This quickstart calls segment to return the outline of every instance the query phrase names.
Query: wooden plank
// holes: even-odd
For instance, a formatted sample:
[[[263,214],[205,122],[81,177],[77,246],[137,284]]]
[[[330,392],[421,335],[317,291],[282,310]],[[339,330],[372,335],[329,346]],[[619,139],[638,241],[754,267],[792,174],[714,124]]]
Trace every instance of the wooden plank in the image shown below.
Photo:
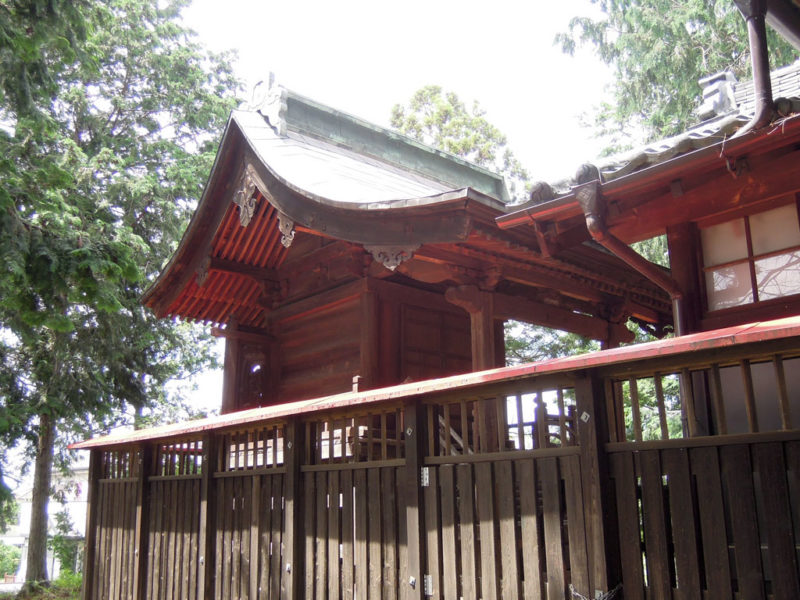
[[[341,585],[340,576],[339,550],[340,540],[340,497],[339,472],[329,472],[328,477],[328,527],[327,536],[328,546],[327,550],[328,556],[328,599],[333,600],[340,600]]]
[[[429,466],[429,485],[423,489],[424,523],[425,533],[424,538],[425,542],[424,547],[426,555],[427,573],[431,576],[432,586],[432,592],[429,597],[435,600],[440,600],[442,596],[442,584],[441,574],[442,548],[440,541],[442,529],[439,506],[439,468]],[[453,547],[455,543],[453,539]]]
[[[730,512],[731,534],[736,572],[737,585],[740,597],[755,600],[764,600],[764,582],[753,476],[753,470],[749,447],[744,445],[720,447],[720,457],[722,481],[727,492],[727,504]]]
[[[192,520],[193,512],[193,508],[199,497],[193,494],[193,490],[194,480],[183,480],[182,484],[185,499],[183,515],[183,523],[182,527],[183,543],[182,571],[181,575],[180,598],[189,600],[189,586],[191,575],[192,558],[197,547],[192,544],[192,532],[194,528]]]
[[[649,451],[640,453],[644,542],[649,593],[658,598],[669,598],[671,594],[670,569],[667,542],[666,515],[664,503],[664,493],[660,461],[658,452]]]
[[[442,597],[447,598],[459,598],[458,584],[460,569],[457,562],[456,531],[455,487],[454,482],[455,466],[449,465],[444,465],[436,469],[439,475],[441,494],[442,557]]]
[[[310,598],[314,597],[315,589],[315,537],[316,528],[315,519],[315,499],[317,491],[315,485],[315,474],[310,472],[303,475],[304,483],[303,487],[304,497],[305,553],[305,558],[303,562],[305,577],[305,584],[304,589],[306,598]]]
[[[494,488],[492,478],[492,469],[493,463],[480,463],[475,465],[475,479],[477,494],[477,514],[479,526],[480,544],[479,554],[481,573],[480,581],[482,599],[498,598],[498,572],[500,554],[496,545],[497,536],[494,505]]]
[[[219,486],[224,490],[221,505],[225,507],[223,511],[224,518],[222,550],[220,554],[222,561],[222,583],[221,596],[222,600],[228,600],[232,599],[231,590],[232,558],[233,549],[232,542],[232,523],[234,512],[233,506],[235,501],[233,489],[234,483],[234,479],[226,479],[223,486]]]
[[[369,507],[367,501],[367,471],[363,470],[354,471],[355,507],[355,546],[354,550],[355,562],[355,584],[357,600],[367,600],[369,587],[368,567],[369,563],[368,528],[368,519]]]
[[[254,600],[258,598],[259,586],[259,555],[261,504],[261,499],[262,477],[258,476],[254,476],[247,479],[251,481],[251,490],[249,528],[249,536],[250,544],[248,553],[249,555],[248,584],[249,598]]]
[[[328,501],[327,472],[316,472],[315,477],[315,501],[316,523],[314,560],[315,568],[314,580],[315,584],[315,598],[326,600],[329,589],[328,574],[327,546],[328,524]]]
[[[382,588],[383,598],[394,599],[398,597],[397,546],[397,506],[395,472],[395,468],[382,468],[381,473],[381,496],[382,506],[381,510],[382,524],[383,571],[382,576]]]
[[[694,437],[698,435],[698,426],[693,389],[691,371],[687,368],[682,368],[680,376],[680,389],[682,400],[685,410],[689,437]]]
[[[697,546],[694,500],[689,466],[688,451],[684,449],[664,450],[661,455],[663,473],[667,476],[669,495],[669,513],[671,517],[674,562],[676,570],[676,586],[681,600],[701,600],[701,592]]]
[[[715,597],[728,598],[732,596],[728,549],[720,475],[720,471],[716,448],[694,448],[689,451],[690,463],[697,485],[698,503],[707,588]]]
[[[569,441],[567,438],[566,413],[566,409],[564,401],[564,394],[563,389],[559,386],[556,391],[557,393],[557,402],[559,414],[558,415],[559,428],[561,444],[563,446],[568,445]]]
[[[225,515],[227,507],[225,493],[225,488],[226,484],[225,480],[215,481],[216,496],[216,500],[214,505],[216,509],[216,531],[214,547],[216,551],[210,555],[207,554],[208,562],[213,563],[213,573],[214,591],[213,595],[206,595],[206,598],[223,598],[222,586],[224,558],[226,552],[224,530]],[[220,460],[219,454],[216,461]],[[219,462],[216,463],[221,466]]]
[[[382,563],[383,559],[381,527],[383,507],[381,501],[380,468],[367,469],[367,494],[369,502],[368,509],[368,591],[370,600],[381,598],[382,582]]]
[[[495,464],[495,490],[497,501],[498,520],[500,547],[500,561],[501,575],[500,598],[513,600],[520,598],[520,587],[521,583],[519,575],[516,532],[516,523],[514,501],[515,497],[512,465],[512,461],[500,461]],[[520,494],[526,494],[521,489]]]
[[[547,424],[547,415],[546,404],[543,398],[543,389],[537,389],[536,394],[536,422],[535,426],[536,432],[536,443],[535,447],[539,449],[547,448],[549,445],[549,434]]]
[[[304,429],[297,419],[290,419],[283,428],[283,460],[285,476],[278,479],[283,485],[276,489],[273,484],[273,510],[282,516],[284,524],[282,528],[280,522],[273,521],[273,532],[277,530],[280,534],[279,544],[275,545],[276,541],[273,533],[273,570],[277,564],[277,573],[272,573],[272,583],[279,582],[281,600],[292,600],[302,593],[304,566],[303,562],[304,554],[304,526],[313,529],[310,521],[305,520],[301,517],[303,496],[302,477],[300,470],[305,439],[303,435]],[[277,466],[277,432],[273,449],[273,464]],[[311,454],[307,452],[306,457],[311,458]],[[275,592],[274,597],[279,597]]]
[[[539,520],[537,514],[537,493],[535,463],[531,458],[514,462],[516,478],[519,483],[522,557],[522,570],[524,591],[523,598],[539,598],[544,597],[539,540]]]
[[[260,503],[258,507],[259,516],[258,521],[259,528],[258,533],[259,540],[258,559],[258,587],[260,591],[259,597],[271,589],[270,580],[275,576],[271,571],[270,559],[273,551],[271,526],[272,522],[272,489],[273,477],[263,476],[261,480]],[[270,599],[275,600],[275,596],[270,594]]]
[[[285,524],[291,522],[287,514],[286,485],[287,476],[277,474],[272,476],[272,492],[270,534],[271,544],[270,577],[270,592],[271,598],[278,598],[290,589],[299,589],[300,585],[291,581],[295,576],[295,562],[290,560],[291,556],[302,557],[301,548],[295,548],[293,552],[289,549],[294,540],[300,540],[302,530],[290,530]],[[283,566],[282,561],[288,566],[288,571]],[[296,524],[300,519],[292,519]],[[287,554],[282,557],[282,552]]]
[[[354,540],[354,504],[353,471],[342,471],[341,476],[342,506],[342,564],[341,569],[342,597],[348,600],[354,598],[354,551],[355,547]]]
[[[473,483],[472,466],[467,464],[456,465],[456,483],[458,497],[460,501],[458,505],[458,513],[460,540],[462,596],[466,598],[476,598],[478,588],[475,555],[476,550],[474,524],[475,517],[474,500],[475,488]]]
[[[800,598],[800,582],[798,578],[798,567],[793,529],[790,525],[792,521],[786,465],[781,444],[753,444],[753,460],[760,487],[769,562],[772,566],[772,584],[775,598]]]
[[[243,546],[243,507],[243,477],[232,478],[233,488],[233,506],[231,540],[232,545],[231,552],[231,593],[232,599],[239,599],[241,596],[241,578]],[[239,469],[240,446],[237,440],[236,463]],[[249,547],[249,543],[244,545]]]
[[[583,501],[584,497],[581,480],[580,462],[578,457],[565,457],[558,460],[564,484],[567,530],[569,544],[570,566],[570,579],[575,591],[588,597],[594,593],[591,589],[589,559],[587,547],[587,535]]]
[[[619,535],[619,545],[622,569],[622,581],[626,600],[645,600],[642,562],[642,553],[639,523],[640,519],[639,506],[637,495],[637,485],[634,472],[633,453],[627,452],[614,454],[609,457],[615,485]]]
[[[81,596],[83,600],[94,600],[96,593],[96,575],[98,570],[95,565],[97,558],[96,546],[98,539],[98,527],[100,499],[99,489],[100,485],[98,481],[102,474],[102,455],[100,450],[91,450],[89,459],[87,505],[84,553],[84,574]]]
[[[406,465],[398,468],[397,476],[398,498],[398,529],[399,555],[398,584],[401,596],[407,600],[423,600],[424,596],[423,582],[426,551],[424,544],[426,533],[423,512],[424,508],[423,491],[420,480],[420,475],[425,453],[425,406],[416,402],[411,402],[403,407],[403,425],[405,429],[405,451]],[[446,436],[450,435],[448,414]]]
[[[200,516],[201,512],[200,508],[201,491],[202,485],[200,480],[194,480],[192,483],[192,496],[198,500],[192,507],[192,520],[193,526],[190,544],[191,550],[191,554],[189,584],[189,600],[197,600],[199,595],[199,572],[203,567],[200,561],[201,549],[199,542]]]
[[[547,579],[546,591],[548,600],[563,600],[566,590],[561,521],[560,484],[558,474],[557,459],[547,458],[537,461],[537,469],[540,481],[540,487],[542,491],[544,534],[544,547],[546,559]]]

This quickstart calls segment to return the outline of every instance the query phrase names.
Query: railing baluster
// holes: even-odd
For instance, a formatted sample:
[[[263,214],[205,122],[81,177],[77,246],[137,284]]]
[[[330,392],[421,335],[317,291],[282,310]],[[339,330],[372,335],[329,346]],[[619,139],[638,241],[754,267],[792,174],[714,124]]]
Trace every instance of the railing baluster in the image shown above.
[[[743,386],[743,390],[745,395],[745,406],[747,415],[749,432],[759,432],[758,421],[752,378],[751,366],[749,360],[745,359],[740,362],[740,366]]]
[[[654,382],[659,418],[661,433],[661,439],[669,439],[669,432],[667,420],[666,409],[662,384],[662,375],[657,372],[654,375]]]
[[[642,425],[639,402],[637,381],[633,376],[628,380],[629,386],[629,394],[630,398],[633,427],[634,438],[636,442],[641,442],[643,438],[642,433]]]
[[[727,434],[727,421],[724,402],[719,365],[715,364],[711,366],[711,389],[712,403],[716,425],[716,432],[722,435]]]
[[[697,427],[697,423],[691,374],[688,368],[684,368],[681,372],[681,394],[686,411],[688,432],[690,437],[694,437],[698,434]]]
[[[522,392],[517,392],[515,396],[517,415],[518,446],[518,450],[525,450],[525,445],[524,420],[523,413],[522,396]]]
[[[568,445],[567,434],[564,395],[562,387],[559,385],[556,391],[559,415],[558,416],[559,427],[561,443],[561,447]]]
[[[547,413],[543,395],[543,390],[539,387],[536,391],[536,435],[537,441],[536,448],[544,448],[549,446],[547,423]]]
[[[773,361],[775,372],[778,391],[778,396],[782,430],[788,430],[792,429],[792,419],[783,364],[783,359],[781,355],[775,355]]]
[[[452,435],[450,418],[450,404],[445,404],[443,407],[444,433],[445,442],[444,447],[444,456],[451,456],[452,444]]]

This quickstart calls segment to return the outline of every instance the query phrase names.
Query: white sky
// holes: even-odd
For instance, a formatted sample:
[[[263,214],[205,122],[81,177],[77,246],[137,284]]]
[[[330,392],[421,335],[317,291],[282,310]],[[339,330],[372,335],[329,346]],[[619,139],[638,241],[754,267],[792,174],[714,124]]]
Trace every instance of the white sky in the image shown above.
[[[610,71],[585,50],[570,58],[552,44],[555,34],[566,29],[571,16],[599,14],[589,0],[565,0],[549,3],[527,0],[406,0],[397,3],[378,0],[227,0],[197,0],[183,13],[186,25],[197,32],[202,43],[214,51],[237,49],[236,71],[249,89],[274,71],[278,83],[312,99],[386,127],[393,104],[406,103],[417,89],[433,83],[455,93],[469,105],[476,99],[487,112],[487,118],[509,137],[509,145],[534,180],[556,181],[573,174],[578,165],[597,156],[602,146],[579,122],[580,115],[599,102],[611,77]],[[200,378],[195,400],[198,406],[218,409],[221,397],[221,374],[214,371]]]
[[[236,70],[249,87],[274,71],[277,83],[322,103],[381,125],[387,125],[392,105],[405,102],[423,85],[435,84],[458,94],[468,105],[476,99],[487,112],[487,118],[509,137],[510,146],[534,179],[553,181],[572,174],[579,164],[595,157],[601,147],[579,123],[579,115],[598,102],[611,73],[585,50],[574,58],[563,54],[552,42],[556,33],[565,30],[571,16],[597,14],[597,8],[587,0],[566,0],[550,3],[520,0],[406,0],[400,3],[377,0],[227,0],[196,0],[184,13],[184,22],[199,34],[200,41],[213,50],[237,49],[239,56]]]

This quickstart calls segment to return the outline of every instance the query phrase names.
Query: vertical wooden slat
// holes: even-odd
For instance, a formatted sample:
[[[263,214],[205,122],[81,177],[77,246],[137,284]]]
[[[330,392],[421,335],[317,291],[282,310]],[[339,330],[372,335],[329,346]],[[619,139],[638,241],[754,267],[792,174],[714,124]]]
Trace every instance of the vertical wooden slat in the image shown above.
[[[689,437],[694,437],[698,435],[698,426],[693,389],[692,378],[691,373],[687,367],[681,370],[680,381],[680,388],[686,415]]]
[[[753,471],[749,447],[745,445],[720,447],[720,456],[722,481],[727,492],[727,503],[729,508],[736,577],[740,597],[755,600],[764,600],[763,573],[753,478]]]
[[[566,421],[566,412],[564,400],[564,392],[560,385],[559,385],[556,391],[557,397],[558,410],[559,412],[558,417],[560,437],[562,446],[568,445]]]
[[[461,433],[463,450],[463,454],[467,454],[471,453],[470,450],[469,438],[468,417],[466,402],[463,400],[459,402],[461,425]]]
[[[545,548],[547,571],[547,600],[562,600],[565,596],[565,576],[561,522],[561,512],[560,489],[557,464],[557,458],[548,458],[537,461],[538,471],[542,493]]]
[[[642,553],[639,523],[639,507],[636,489],[637,487],[633,462],[633,454],[628,452],[614,453],[610,458],[610,464],[615,482],[619,535],[619,545],[621,557],[622,573],[622,582],[626,600],[644,600],[644,582],[642,564]]]
[[[258,598],[263,597],[271,589],[270,582],[275,574],[271,572],[271,556],[274,551],[271,527],[272,521],[272,497],[273,493],[272,488],[273,476],[264,476],[261,483],[260,500],[258,507],[259,517],[259,526],[258,573],[259,577],[258,582],[259,593]],[[271,600],[276,600],[275,596],[270,594]]]
[[[340,496],[339,471],[331,471],[328,475],[328,529],[327,533],[328,547],[328,596],[330,600],[339,600],[341,589],[339,556],[340,534]]]
[[[382,597],[386,599],[394,599],[398,597],[397,564],[397,505],[395,473],[394,468],[381,468],[381,501],[383,563],[382,584]]]
[[[316,540],[315,535],[316,529],[315,516],[316,496],[319,492],[316,490],[315,481],[315,474],[312,472],[303,473],[304,483],[303,489],[304,493],[304,514],[305,536],[305,558],[303,562],[305,577],[305,583],[304,594],[306,598],[313,598],[315,593],[315,577],[316,563],[315,556]],[[288,597],[284,594],[284,598]]]
[[[381,598],[382,582],[382,567],[383,561],[381,528],[382,518],[382,511],[380,477],[380,468],[369,468],[367,474],[367,492],[369,501],[368,516],[368,550],[369,596],[370,600]]]
[[[677,589],[682,600],[701,600],[699,569],[694,504],[687,449],[679,448],[662,451],[662,462],[663,472],[667,476],[669,495],[669,512],[671,519]]]
[[[283,462],[285,469],[285,474],[281,481],[283,485],[276,490],[273,484],[273,508],[278,512],[281,508],[280,504],[283,497],[282,515],[283,527],[280,540],[277,546],[273,535],[273,556],[277,556],[278,573],[272,575],[273,582],[280,582],[280,597],[284,600],[292,600],[300,595],[304,570],[303,559],[303,544],[304,526],[314,531],[311,522],[301,519],[301,505],[303,494],[300,466],[303,461],[312,459],[310,454],[303,455],[302,450],[305,446],[302,426],[297,420],[293,419],[283,426]],[[276,523],[273,517],[273,530],[281,531],[281,521]],[[273,447],[273,453],[278,451]]]
[[[455,467],[451,465],[442,465],[438,470],[440,482],[441,496],[442,557],[443,565],[442,572],[443,576],[442,583],[442,596],[447,599],[459,597],[458,585],[460,568],[457,562],[456,531],[455,486],[454,481]]]
[[[381,452],[381,459],[385,461],[388,457],[387,450],[388,433],[387,426],[387,416],[386,412],[381,412],[380,419]]]
[[[781,420],[781,426],[783,430],[792,430],[792,421],[790,405],[787,388],[782,356],[777,354],[773,359],[774,368],[778,394],[779,409]]]
[[[616,411],[616,400],[614,390],[615,386],[613,381],[609,376],[604,379],[604,393],[605,405],[608,421],[608,437],[611,442],[618,442],[625,441],[624,430],[624,421]],[[623,420],[622,427],[622,436],[619,435],[619,422]]]
[[[193,494],[193,488],[194,480],[188,479],[183,482],[183,484],[186,501],[184,505],[182,530],[184,539],[183,544],[182,575],[181,580],[180,597],[187,600],[190,596],[189,587],[191,576],[192,559],[197,548],[192,543],[192,533],[195,524],[192,522],[193,508],[199,497]]]
[[[751,367],[749,360],[745,360],[740,361],[740,368],[742,380],[743,390],[745,398],[745,407],[747,416],[749,432],[759,432],[757,411],[753,386]]]
[[[327,472],[321,471],[315,474],[316,480],[315,484],[316,488],[315,500],[316,504],[316,527],[314,560],[315,564],[315,598],[326,600],[329,589],[328,574],[327,544],[328,524],[328,499]]]
[[[480,541],[481,594],[484,599],[490,599],[498,597],[497,569],[500,557],[496,547],[496,529],[494,503],[494,488],[492,478],[492,463],[483,462],[475,465],[475,481],[477,493],[477,507]]]
[[[289,589],[300,589],[299,577],[302,573],[302,549],[295,547],[293,551],[290,545],[295,546],[300,544],[302,530],[296,526],[291,529],[285,526],[290,522],[287,513],[288,500],[286,490],[287,476],[279,475],[272,475],[272,493],[270,525],[270,531],[271,551],[269,568],[270,572],[270,598],[277,599]],[[297,557],[297,562],[291,557]],[[291,579],[298,579],[294,583]],[[301,519],[296,518],[295,523]]]
[[[517,427],[518,445],[517,449],[522,450],[526,449],[525,443],[524,424],[522,394],[521,392],[517,392],[514,397],[517,415]]]
[[[640,451],[643,520],[644,524],[644,534],[648,587],[651,594],[658,598],[669,598],[671,588],[665,517],[664,494],[659,456],[658,451]]]
[[[397,481],[402,514],[401,519],[406,527],[399,527],[400,548],[404,549],[405,569],[400,568],[398,580],[402,598],[423,600],[423,580],[426,557],[424,544],[426,524],[422,514],[423,504],[423,489],[420,484],[420,475],[423,464],[425,433],[424,406],[412,400],[404,405],[405,443],[405,467],[398,472]],[[450,439],[449,411],[445,417],[447,439]],[[415,584],[411,585],[410,578],[414,578]]]
[[[95,561],[97,557],[96,546],[98,538],[99,496],[99,481],[102,465],[102,455],[100,450],[91,450],[89,459],[87,505],[84,552],[84,574],[81,596],[83,600],[94,600],[95,595],[96,569]]]
[[[360,468],[354,472],[355,506],[355,578],[356,596],[357,600],[367,600],[369,596],[369,556],[368,533],[368,519],[369,507],[367,501],[367,483],[366,470]]]
[[[233,489],[233,482],[232,478],[223,478],[221,481],[221,486],[224,490],[222,499],[224,508],[223,513],[224,518],[223,533],[223,545],[220,558],[222,559],[222,592],[221,599],[228,600],[231,598],[232,561],[233,547],[232,543],[233,539],[232,531],[235,499]]]
[[[520,597],[520,584],[518,561],[516,531],[516,520],[514,506],[515,493],[511,461],[500,461],[495,464],[495,487],[496,491],[500,547],[500,566],[501,570],[500,597],[504,599],[516,599]]]
[[[716,597],[730,598],[732,593],[726,528],[717,448],[692,448],[689,455],[691,468],[696,480],[699,501],[698,503],[707,588],[713,591]]]
[[[474,503],[475,488],[473,484],[472,465],[468,464],[461,464],[456,466],[457,493],[460,501],[458,507],[461,561],[462,596],[466,598],[476,598],[478,588],[475,558]]]
[[[536,448],[545,448],[549,446],[549,434],[547,422],[547,412],[542,389],[537,389],[536,394],[536,440],[537,438]]]
[[[452,456],[452,432],[451,427],[450,404],[446,403],[443,407],[444,431],[445,442],[444,447],[444,456]],[[430,455],[434,455],[432,451]]]
[[[590,588],[589,565],[586,525],[583,500],[584,496],[582,488],[580,464],[578,456],[560,457],[559,462],[564,483],[567,530],[569,544],[570,566],[570,576],[571,582],[577,592],[589,597],[594,593]]]
[[[206,562],[209,567],[213,564],[213,576],[208,578],[204,587],[209,589],[210,581],[214,582],[213,594],[206,593],[204,598],[223,598],[222,588],[224,557],[226,551],[224,543],[224,526],[226,509],[225,490],[225,481],[214,478],[212,471],[209,475],[216,492],[214,506],[216,514],[216,533],[213,546],[215,551],[210,554],[206,552]],[[223,469],[221,452],[218,445],[218,451],[215,458],[217,469]],[[208,550],[208,544],[206,544],[204,550]],[[211,535],[211,528],[209,531],[209,535]]]
[[[429,486],[423,488],[424,522],[425,536],[421,539],[425,540],[424,548],[427,561],[420,563],[419,572],[423,569],[422,565],[427,564],[427,572],[431,577],[433,587],[431,596],[432,600],[440,600],[442,596],[442,586],[441,571],[442,549],[439,536],[442,532],[439,505],[439,469],[435,467],[429,467]],[[421,578],[417,576],[417,582],[422,582]],[[418,593],[415,598],[420,597]]]
[[[515,461],[515,472],[519,485],[522,556],[523,565],[522,569],[524,589],[524,598],[538,598],[543,597],[543,581],[541,575],[541,566],[539,524],[537,513],[537,493],[535,463],[533,459]]]
[[[262,484],[261,477],[257,476],[251,478],[251,492],[249,525],[250,529],[249,536],[250,543],[249,552],[249,567],[248,571],[249,599],[254,600],[259,597],[258,589],[259,583],[259,555],[261,504],[261,492]],[[266,479],[270,476],[263,476]]]
[[[787,473],[782,443],[762,443],[753,445],[753,459],[760,487],[766,533],[767,551],[772,569],[774,598],[800,598],[800,580],[798,580],[798,567],[791,511],[787,481]]]
[[[344,470],[341,475],[342,507],[342,597],[348,600],[353,599],[354,589],[354,530],[355,524],[354,520],[353,483],[353,473],[349,470]]]

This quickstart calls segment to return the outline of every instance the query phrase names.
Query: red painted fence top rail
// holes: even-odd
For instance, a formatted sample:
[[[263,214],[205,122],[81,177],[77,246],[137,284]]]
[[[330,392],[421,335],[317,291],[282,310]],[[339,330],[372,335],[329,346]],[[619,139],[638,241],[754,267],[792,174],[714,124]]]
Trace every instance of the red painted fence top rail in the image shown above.
[[[196,420],[135,431],[125,431],[72,444],[70,449],[92,449],[199,434],[208,431],[244,426],[262,421],[285,418],[297,415],[445,392],[464,390],[494,383],[508,382],[529,377],[671,356],[697,351],[722,348],[743,344],[800,336],[800,315],[772,321],[753,323],[673,338],[574,356],[404,384],[361,392],[351,392],[242,411]]]

